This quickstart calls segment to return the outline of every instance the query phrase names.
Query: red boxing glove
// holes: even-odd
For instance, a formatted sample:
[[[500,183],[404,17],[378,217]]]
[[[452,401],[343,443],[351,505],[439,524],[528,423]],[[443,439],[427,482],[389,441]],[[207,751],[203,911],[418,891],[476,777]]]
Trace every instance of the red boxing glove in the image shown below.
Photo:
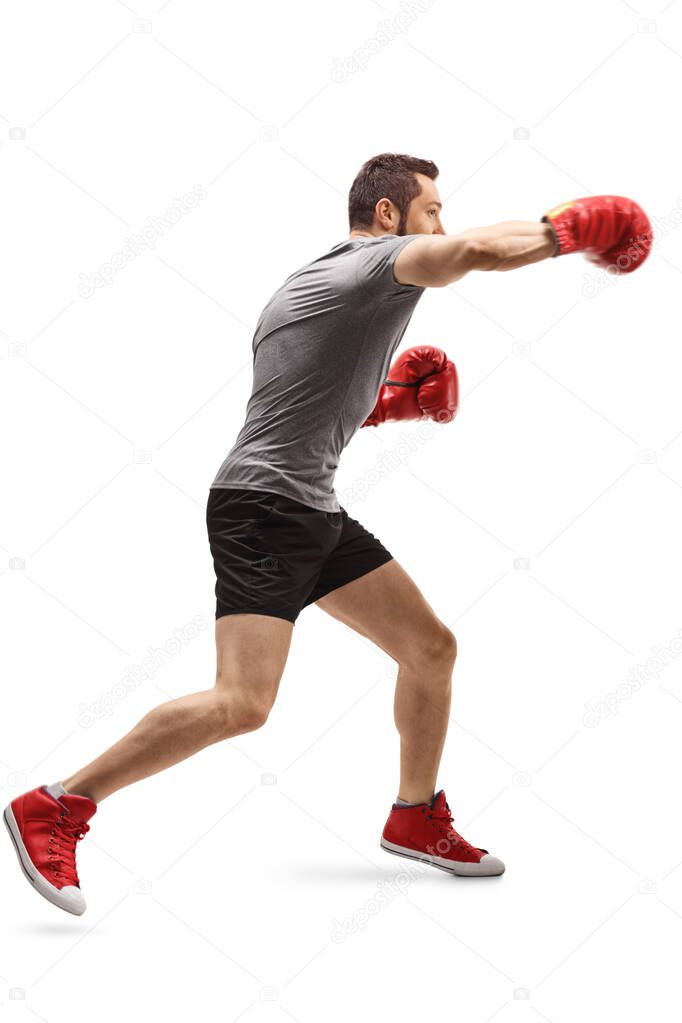
[[[557,242],[557,256],[583,250],[589,260],[616,273],[628,273],[638,268],[648,255],[652,244],[652,230],[649,220],[640,206],[631,199],[615,196],[594,196],[571,201],[556,207],[548,212],[541,220],[552,226]]]
[[[403,352],[390,369],[388,379],[382,384],[375,407],[363,426],[375,426],[387,421],[416,420],[427,418],[443,423],[453,421],[458,409],[458,377],[454,364],[442,350],[427,346],[418,346]]]

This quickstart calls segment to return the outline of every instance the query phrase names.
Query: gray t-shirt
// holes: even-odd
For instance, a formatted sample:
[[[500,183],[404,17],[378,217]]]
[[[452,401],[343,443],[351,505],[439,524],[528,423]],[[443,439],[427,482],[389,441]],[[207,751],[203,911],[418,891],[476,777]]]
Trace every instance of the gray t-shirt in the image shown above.
[[[288,277],[263,309],[253,340],[253,387],[243,427],[210,488],[240,488],[275,492],[317,509],[329,512],[340,511],[333,480],[342,451],[373,409],[383,380],[424,288],[396,283],[392,266],[399,251],[416,236],[386,236],[348,239]]]

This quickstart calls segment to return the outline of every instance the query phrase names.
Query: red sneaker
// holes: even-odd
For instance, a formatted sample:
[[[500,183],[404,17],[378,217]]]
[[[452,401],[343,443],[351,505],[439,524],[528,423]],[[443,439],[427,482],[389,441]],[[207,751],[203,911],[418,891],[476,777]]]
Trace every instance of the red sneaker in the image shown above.
[[[394,804],[382,834],[381,845],[388,852],[425,862],[460,876],[494,876],[504,874],[505,867],[503,862],[483,849],[473,847],[455,831],[452,817],[443,789],[435,795],[431,804],[422,804],[412,807],[401,807]]]
[[[76,866],[75,850],[77,841],[90,829],[87,822],[97,810],[97,804],[86,797],[68,793],[56,799],[42,786],[15,798],[4,810],[4,820],[13,842],[23,870],[33,887],[50,902],[72,914],[80,915],[85,911],[86,903],[80,889]]]

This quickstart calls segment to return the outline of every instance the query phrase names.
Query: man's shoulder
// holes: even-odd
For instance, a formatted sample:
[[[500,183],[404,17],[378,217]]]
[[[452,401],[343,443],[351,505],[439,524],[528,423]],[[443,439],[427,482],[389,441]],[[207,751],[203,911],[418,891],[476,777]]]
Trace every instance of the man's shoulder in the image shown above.
[[[365,290],[376,283],[384,287],[394,288],[396,283],[392,275],[392,264],[400,251],[418,235],[385,235],[352,237],[342,240],[317,257],[309,261],[287,276],[271,300],[284,300],[290,293],[308,285],[313,286],[323,281],[342,288],[360,288]]]
[[[304,264],[287,276],[281,287],[284,287],[303,275],[317,271],[323,272],[335,264],[343,264],[346,257],[352,256],[352,254],[361,251],[364,247],[363,243],[379,240],[367,238],[346,238]]]

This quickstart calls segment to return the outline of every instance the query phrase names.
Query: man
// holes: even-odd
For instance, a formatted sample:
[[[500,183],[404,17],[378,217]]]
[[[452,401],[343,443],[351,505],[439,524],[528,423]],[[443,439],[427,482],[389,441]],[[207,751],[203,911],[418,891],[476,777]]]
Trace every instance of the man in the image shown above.
[[[646,258],[651,238],[647,219],[633,201],[616,197],[593,197],[558,206],[539,222],[511,221],[446,237],[442,224],[435,164],[404,155],[382,154],[364,164],[349,191],[350,237],[289,277],[264,308],[253,339],[254,379],[244,426],[210,488],[206,522],[216,573],[216,679],[213,687],[158,706],[108,751],[63,781],[40,787],[14,799],[3,814],[26,876],[43,896],[66,911],[80,915],[86,908],[76,872],[75,849],[99,803],[113,792],[171,766],[215,742],[259,728],[267,721],[287,658],[295,621],[302,608],[313,603],[375,643],[398,663],[394,718],[401,739],[399,791],[380,840],[387,851],[425,861],[461,876],[499,875],[505,870],[502,861],[468,842],[455,831],[443,790],[436,791],[437,773],[447,729],[456,640],[385,546],[340,508],[332,486],[342,450],[361,425],[389,419],[390,386],[382,387],[392,357],[426,288],[446,286],[472,271],[509,271],[567,252],[584,251],[595,261],[623,273],[636,268]],[[447,386],[434,401],[451,418]],[[429,377],[447,370],[442,362],[430,368]]]

